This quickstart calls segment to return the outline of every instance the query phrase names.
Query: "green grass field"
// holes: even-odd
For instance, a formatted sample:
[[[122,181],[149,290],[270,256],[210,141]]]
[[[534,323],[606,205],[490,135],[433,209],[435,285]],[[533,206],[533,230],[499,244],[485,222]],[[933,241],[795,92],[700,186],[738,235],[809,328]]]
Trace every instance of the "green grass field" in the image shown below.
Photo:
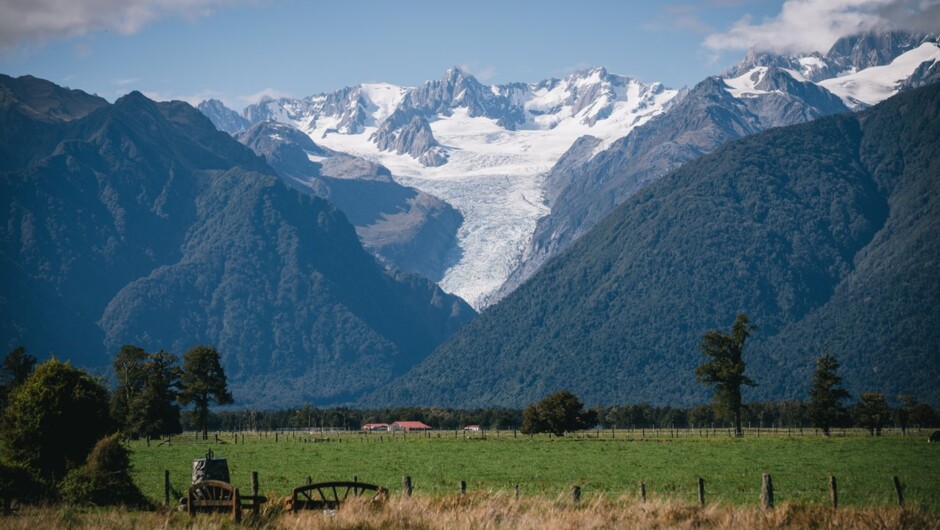
[[[512,435],[512,431],[467,437],[447,430],[430,434],[388,435],[281,433],[276,444],[273,434],[248,433],[235,444],[230,434],[220,435],[224,443],[196,441],[193,434],[174,437],[169,445],[131,443],[134,480],[154,502],[163,502],[163,469],[169,469],[174,498],[189,486],[192,459],[203,457],[208,449],[228,460],[233,482],[245,493],[249,492],[251,471],[258,471],[261,493],[280,497],[289,495],[292,487],[303,484],[309,475],[315,482],[353,478],[387,487],[393,495],[401,493],[402,476],[411,475],[415,495],[440,496],[457,492],[459,481],[466,480],[468,491],[510,492],[518,483],[521,495],[558,496],[578,484],[586,495],[620,496],[625,493],[638,494],[637,482],[645,481],[648,497],[697,502],[697,479],[705,479],[706,501],[746,505],[758,504],[762,473],[772,474],[776,503],[829,503],[828,476],[833,473],[838,479],[840,506],[890,505],[897,502],[891,476],[900,476],[907,504],[940,511],[940,444],[926,444],[926,435],[870,437],[857,434],[827,439],[798,433],[755,436],[753,432],[741,439],[685,433],[675,439],[662,432],[658,434],[622,431],[584,434],[562,437]]]

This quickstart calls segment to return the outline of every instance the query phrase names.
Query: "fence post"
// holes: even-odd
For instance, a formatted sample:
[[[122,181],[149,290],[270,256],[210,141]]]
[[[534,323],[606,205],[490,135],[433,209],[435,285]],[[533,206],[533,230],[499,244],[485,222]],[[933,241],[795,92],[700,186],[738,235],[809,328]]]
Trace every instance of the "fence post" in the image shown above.
[[[518,484],[516,484],[514,488],[514,496],[518,501],[520,489]]]
[[[646,492],[645,482],[641,480],[640,482],[639,480],[639,487],[640,495],[642,502],[646,502],[647,499]]]
[[[892,480],[893,480],[894,487],[897,495],[898,503],[899,507],[904,507],[905,503],[903,495],[903,489],[898,476],[894,475]]]
[[[772,480],[770,474],[764,473],[762,477],[761,503],[763,508],[770,509],[774,507],[773,490]]]
[[[704,508],[705,504],[705,494],[704,479],[700,477],[698,480],[698,497],[700,506]]]
[[[834,509],[838,507],[838,500],[837,483],[835,475],[829,475],[829,488],[832,505]]]
[[[581,490],[580,486],[574,485],[576,486],[572,486],[571,493],[572,501],[576,504],[580,501],[581,497]]]
[[[170,473],[168,469],[165,469],[164,474],[164,497],[165,505],[168,506],[170,505]]]
[[[257,497],[259,493],[259,489],[258,472],[253,470],[251,473],[251,486],[252,496]]]
[[[411,477],[406,475],[402,478],[403,491],[404,495],[411,498],[412,492],[412,482]]]
[[[465,496],[466,492],[466,482],[462,479],[459,484],[460,494]]]

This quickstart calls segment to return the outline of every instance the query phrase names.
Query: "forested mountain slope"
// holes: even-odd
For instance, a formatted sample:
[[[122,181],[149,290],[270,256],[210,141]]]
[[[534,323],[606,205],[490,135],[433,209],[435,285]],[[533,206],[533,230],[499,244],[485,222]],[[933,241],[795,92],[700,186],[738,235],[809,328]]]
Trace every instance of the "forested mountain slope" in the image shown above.
[[[474,314],[468,306],[427,280],[385,271],[360,245],[354,229],[334,205],[286,187],[264,160],[226,134],[216,130],[208,119],[184,102],[156,103],[135,92],[111,103],[34,79],[58,104],[35,105],[15,91],[18,81],[4,76],[0,81],[3,90],[2,153],[17,152],[17,158],[5,158],[0,173],[2,224],[0,230],[0,310],[3,314],[0,341],[6,348],[22,344],[39,357],[54,355],[83,366],[106,367],[122,343],[180,353],[198,342],[218,346],[238,402],[248,404],[348,401],[408,370]]]
[[[746,347],[746,360],[759,385],[748,398],[805,398],[814,359],[826,349],[839,358],[847,387],[854,394],[878,390],[890,397],[906,392],[931,403],[940,402],[936,383],[940,378],[940,95],[936,85],[899,95],[862,113],[840,115],[746,137],[689,163],[636,193],[564,254],[551,261],[520,288],[470,323],[407,375],[368,398],[365,402],[453,406],[526,405],[553,391],[567,387],[588,403],[645,402],[686,405],[707,400],[707,390],[695,382],[694,369],[702,360],[697,345],[705,330],[730,327],[736,313],[745,312],[759,328]]]

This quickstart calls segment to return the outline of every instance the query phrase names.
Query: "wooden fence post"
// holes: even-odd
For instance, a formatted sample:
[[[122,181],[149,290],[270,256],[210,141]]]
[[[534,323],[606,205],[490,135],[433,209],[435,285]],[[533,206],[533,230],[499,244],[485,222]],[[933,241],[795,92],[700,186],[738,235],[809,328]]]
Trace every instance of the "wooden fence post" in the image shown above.
[[[259,493],[258,471],[251,471],[251,486],[252,496],[258,497]]]
[[[700,477],[698,480],[698,496],[700,507],[704,508],[705,504],[705,492],[704,479]]]
[[[165,505],[168,506],[170,505],[170,473],[168,469],[165,469],[164,474],[164,495]]]
[[[462,479],[459,484],[459,488],[461,496],[466,494],[466,482]]]
[[[834,509],[838,507],[838,500],[837,483],[835,475],[829,475],[829,488],[832,505]]]
[[[514,496],[518,501],[520,490],[520,489],[518,484],[517,483],[514,487]]]
[[[403,489],[403,494],[408,497],[412,497],[412,483],[411,476],[404,476],[402,481]]]
[[[576,504],[580,501],[581,497],[581,490],[580,486],[574,485],[576,486],[572,486],[571,493],[572,501]]]
[[[903,495],[903,489],[898,476],[894,475],[892,481],[893,479],[893,484],[895,489],[898,501],[898,505],[901,507],[904,507],[905,503]]]
[[[640,495],[642,502],[646,502],[647,498],[646,493],[646,489],[645,482],[641,480],[640,482],[639,480],[639,487]]]
[[[773,490],[772,480],[770,474],[764,473],[762,477],[761,503],[763,508],[770,509],[774,507]]]

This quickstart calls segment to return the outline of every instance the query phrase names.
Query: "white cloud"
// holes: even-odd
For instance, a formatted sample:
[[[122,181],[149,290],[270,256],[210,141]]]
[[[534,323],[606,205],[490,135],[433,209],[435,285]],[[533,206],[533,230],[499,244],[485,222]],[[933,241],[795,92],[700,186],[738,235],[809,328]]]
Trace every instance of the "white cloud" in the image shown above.
[[[490,82],[496,76],[496,69],[491,66],[482,66],[476,62],[472,63],[463,63],[458,66],[463,71],[473,75],[478,80],[484,83]]]
[[[281,98],[288,98],[293,97],[291,94],[274,88],[269,87],[252,94],[238,96],[238,100],[248,105],[252,105],[257,103],[266,98],[276,99]]]
[[[183,101],[195,107],[203,101],[210,99],[218,99],[228,106],[229,103],[225,95],[220,92],[212,90],[205,90],[192,94],[174,94],[158,91],[143,91],[143,94],[154,101]]]
[[[148,23],[162,18],[177,16],[192,19],[208,15],[217,7],[245,2],[245,0],[0,0],[0,50],[9,51],[24,45],[41,44],[51,39],[76,37],[99,29],[110,29],[125,34],[132,34]]]
[[[890,28],[934,32],[940,30],[940,0],[786,0],[778,15],[758,22],[747,16],[735,22],[727,32],[709,34],[703,42],[704,46],[714,51],[755,49],[780,53],[825,52],[841,37],[876,28]]]

